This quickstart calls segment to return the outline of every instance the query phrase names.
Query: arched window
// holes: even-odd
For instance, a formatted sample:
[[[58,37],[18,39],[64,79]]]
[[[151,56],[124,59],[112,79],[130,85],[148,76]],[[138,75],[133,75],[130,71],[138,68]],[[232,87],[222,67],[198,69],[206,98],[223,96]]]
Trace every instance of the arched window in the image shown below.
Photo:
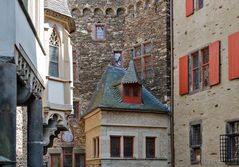
[[[59,49],[60,43],[59,38],[55,29],[53,29],[53,31],[50,37],[49,48],[49,74],[50,76],[59,77]]]

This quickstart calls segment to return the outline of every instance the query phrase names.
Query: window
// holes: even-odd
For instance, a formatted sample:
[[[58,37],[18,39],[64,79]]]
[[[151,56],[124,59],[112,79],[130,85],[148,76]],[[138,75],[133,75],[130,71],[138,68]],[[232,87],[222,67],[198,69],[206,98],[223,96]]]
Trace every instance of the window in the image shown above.
[[[220,157],[222,162],[226,162],[228,164],[239,164],[239,121],[235,121],[231,122],[228,122],[226,125],[226,135],[221,135],[220,138]]]
[[[194,91],[209,86],[209,48],[207,47],[203,49],[193,53],[192,55],[191,53],[191,58],[189,62],[189,67],[191,67],[191,71],[192,71],[190,78],[189,78],[191,82],[190,87],[192,88],[189,90]]]
[[[143,79],[147,79],[151,77],[152,71],[152,60],[151,56],[152,52],[152,47],[151,43],[148,42],[134,48],[134,61],[136,69],[137,72],[139,77]]]
[[[189,92],[193,92],[207,88],[207,87],[216,85],[220,83],[220,41],[215,41],[208,46],[195,52],[191,54],[180,57],[179,62],[179,85],[180,89],[179,90],[180,95],[188,94]]]
[[[85,155],[83,154],[75,154],[75,167],[85,167]]]
[[[116,136],[111,136],[110,139],[110,153],[111,157],[120,157],[120,137]]]
[[[123,102],[127,103],[138,104],[142,103],[142,99],[141,94],[142,90],[142,86],[138,84],[124,84],[123,87],[123,93],[124,91],[123,98]]]
[[[49,52],[49,74],[50,76],[59,77],[59,68],[58,66],[59,62],[58,64],[59,54],[59,39],[55,29],[53,29],[53,31],[50,37]]]
[[[50,160],[51,167],[61,167],[61,155],[59,154],[50,154],[50,156],[51,162]]]
[[[146,137],[146,158],[155,158],[155,137]]]
[[[194,12],[195,11],[202,9],[204,5],[204,0],[186,0],[186,15],[187,17],[191,16]]]
[[[64,167],[72,167],[72,148],[63,148],[63,163]]]
[[[94,154],[94,158],[99,158],[99,137],[95,137],[94,139],[93,137],[93,142]]]
[[[95,27],[96,37],[95,35],[96,39],[97,40],[104,40],[105,38],[105,26],[103,25],[96,25]]]
[[[79,119],[80,119],[80,102],[78,101],[74,101],[73,103],[74,117],[74,118]]]
[[[190,141],[191,157],[191,163],[193,164],[197,164],[201,162],[201,146],[202,142],[201,133],[201,124],[194,124],[196,125],[191,125],[190,130]]]
[[[74,81],[77,81],[78,79],[78,67],[77,62],[73,62],[73,77]]]
[[[133,156],[134,142],[134,138],[132,137],[124,137],[124,157],[128,158],[132,158]]]
[[[113,64],[118,67],[122,67],[122,52],[120,51],[114,51],[113,56],[113,61],[114,63]]]
[[[195,0],[196,6],[196,10],[201,10],[199,9],[203,8],[203,0]]]

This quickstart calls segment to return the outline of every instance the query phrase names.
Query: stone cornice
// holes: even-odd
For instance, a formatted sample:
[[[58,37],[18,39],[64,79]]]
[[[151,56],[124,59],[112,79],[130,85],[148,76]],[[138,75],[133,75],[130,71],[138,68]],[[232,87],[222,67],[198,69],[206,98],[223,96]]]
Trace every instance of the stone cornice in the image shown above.
[[[69,33],[73,33],[75,30],[76,29],[74,19],[72,17],[65,15],[61,14],[50,9],[45,8],[45,17],[59,22],[63,23],[64,27],[66,28]]]

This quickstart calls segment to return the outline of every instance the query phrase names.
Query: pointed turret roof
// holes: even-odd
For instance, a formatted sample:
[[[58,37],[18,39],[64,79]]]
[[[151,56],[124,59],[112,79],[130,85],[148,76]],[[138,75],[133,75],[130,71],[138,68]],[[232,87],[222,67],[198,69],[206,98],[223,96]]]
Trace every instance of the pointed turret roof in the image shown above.
[[[140,78],[139,80],[136,70],[135,69],[135,68],[133,60],[132,59],[129,63],[128,69],[127,69],[123,78],[122,77],[122,82],[123,84],[136,83],[141,84]]]
[[[82,115],[83,117],[94,111],[97,108],[99,108],[112,111],[127,111],[144,112],[169,113],[169,109],[163,104],[150,92],[143,86],[142,87],[142,103],[140,104],[134,104],[124,103],[122,97],[120,86],[124,78],[125,82],[128,83],[139,83],[137,76],[134,69],[132,69],[133,65],[132,62],[131,62],[127,71],[121,68],[116,67],[109,65],[108,66],[101,79],[100,82],[99,82],[86,111],[83,111]],[[132,75],[132,79],[128,77]]]

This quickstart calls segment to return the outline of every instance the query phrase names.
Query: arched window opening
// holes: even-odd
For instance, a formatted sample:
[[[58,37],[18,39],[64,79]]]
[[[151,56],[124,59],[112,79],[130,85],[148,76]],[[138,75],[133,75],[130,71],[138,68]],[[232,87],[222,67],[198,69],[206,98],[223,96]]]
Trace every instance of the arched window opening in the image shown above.
[[[55,29],[53,29],[53,31],[50,37],[49,48],[49,74],[50,76],[59,77],[59,51],[60,43],[59,38]]]

